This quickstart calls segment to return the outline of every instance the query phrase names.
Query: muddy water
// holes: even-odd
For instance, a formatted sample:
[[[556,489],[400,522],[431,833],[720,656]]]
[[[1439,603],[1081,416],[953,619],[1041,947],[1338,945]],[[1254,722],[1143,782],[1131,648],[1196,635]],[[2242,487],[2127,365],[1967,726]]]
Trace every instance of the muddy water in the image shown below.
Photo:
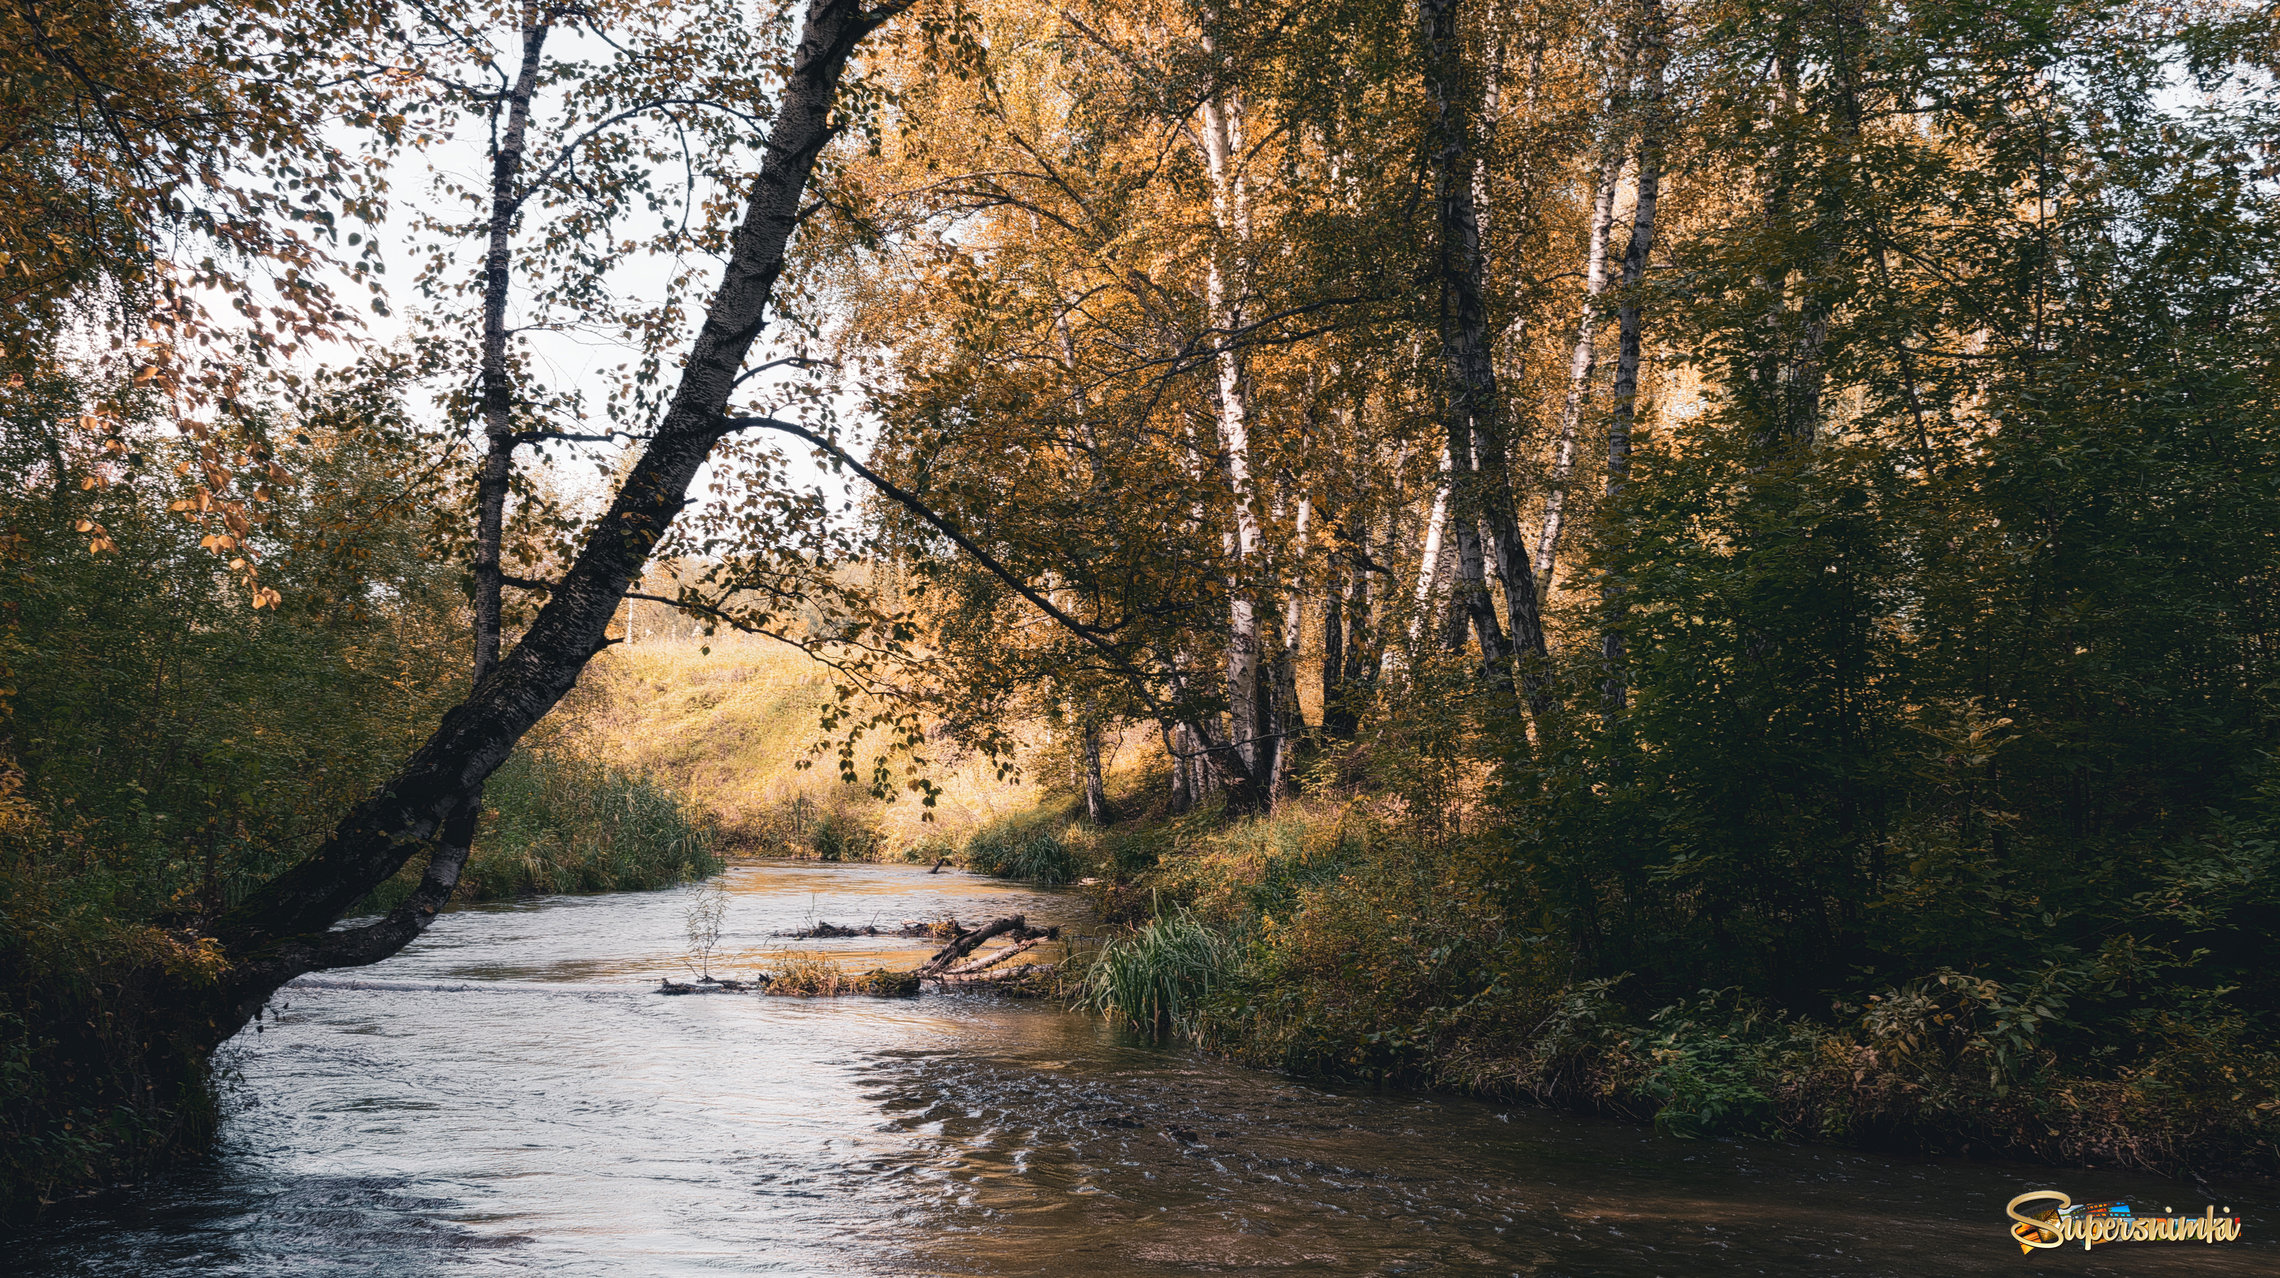
[[[456,912],[387,964],[287,990],[277,1019],[232,1045],[236,1104],[217,1158],[131,1199],[86,1211],[10,1248],[6,1271],[38,1275],[816,1274],[1161,1275],[1201,1273],[1643,1275],[2280,1274],[2270,1190],[1761,1145],[1667,1141],[1635,1126],[1455,1100],[1314,1088],[1149,1044],[1049,1006],[934,993],[915,1000],[659,997],[647,989],[682,969],[684,892],[574,898]],[[772,941],[767,934],[820,919],[845,924],[1012,913],[1069,922],[1070,902],[986,879],[894,867],[771,866],[734,869],[722,970],[743,974],[786,945],[831,953],[852,968],[916,961],[925,943],[888,940]],[[2247,1237],[2233,1244],[2123,1244],[2022,1255],[2003,1235],[2005,1201],[2040,1185],[2151,1210],[2234,1206],[2249,1217]]]

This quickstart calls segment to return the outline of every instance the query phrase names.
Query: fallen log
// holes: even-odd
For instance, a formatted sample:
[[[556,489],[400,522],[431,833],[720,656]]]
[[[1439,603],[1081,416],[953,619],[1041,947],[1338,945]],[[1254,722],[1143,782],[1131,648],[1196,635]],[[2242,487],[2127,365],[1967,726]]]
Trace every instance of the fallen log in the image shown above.
[[[875,925],[860,928],[846,927],[827,922],[820,922],[810,927],[793,931],[771,933],[773,937],[793,939],[831,939],[861,936],[876,936],[881,934]]]
[[[967,930],[953,920],[923,922],[906,920],[899,926],[888,930],[871,924],[858,928],[822,922],[804,929],[771,933],[773,937],[788,939],[835,939],[853,937],[892,937],[918,939],[953,939],[964,934]]]
[[[938,976],[989,939],[1026,928],[1024,915],[1002,917],[983,927],[959,935],[915,971],[922,978]]]
[[[999,996],[1022,998],[1048,996],[1056,991],[1055,981],[1058,965],[1052,963],[1038,964],[1023,963],[965,975],[946,974],[932,979],[943,989],[986,991]]]
[[[925,979],[939,979],[962,972],[978,972],[1031,947],[1038,941],[1058,939],[1059,927],[1030,928],[1024,916],[1016,915],[998,919],[983,927],[969,931],[960,930],[952,941],[916,970],[915,975]],[[1007,949],[962,969],[958,966],[984,943],[1001,935],[1014,944]]]
[[[708,975],[699,978],[697,983],[677,982],[668,977],[661,978],[659,987],[655,992],[668,995],[683,995],[746,992],[756,988],[765,988],[769,978],[763,974],[750,983],[733,979],[713,978]]]
[[[1041,944],[1048,938],[1038,934],[992,954],[974,957],[947,969],[942,973],[946,977],[966,976],[981,972],[1005,962]]]

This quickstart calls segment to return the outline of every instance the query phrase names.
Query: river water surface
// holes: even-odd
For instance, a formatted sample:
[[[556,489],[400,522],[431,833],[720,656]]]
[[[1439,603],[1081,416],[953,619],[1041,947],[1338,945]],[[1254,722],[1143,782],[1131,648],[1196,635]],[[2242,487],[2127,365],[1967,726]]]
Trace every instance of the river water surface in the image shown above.
[[[657,996],[651,989],[681,967],[686,891],[564,898],[454,912],[389,962],[289,987],[271,1021],[231,1045],[233,1111],[216,1158],[121,1200],[82,1211],[13,1246],[7,1271],[34,1275],[885,1274],[1125,1276],[1212,1273],[1641,1275],[2280,1274],[2271,1190],[1771,1145],[1669,1141],[1633,1125],[1458,1100],[1316,1088],[1152,1044],[1051,1006],[935,992],[912,1000]],[[983,878],[900,867],[782,865],[733,868],[721,972],[742,976],[788,945],[831,954],[851,969],[916,963],[928,943],[866,938],[792,943],[768,937],[819,919],[849,925],[1026,912],[1033,921],[1075,922],[1076,902]],[[2004,1204],[2023,1189],[2050,1186],[2151,1211],[2232,1207],[2248,1217],[2244,1240],[2228,1244],[2124,1244],[2023,1254],[2004,1237]]]

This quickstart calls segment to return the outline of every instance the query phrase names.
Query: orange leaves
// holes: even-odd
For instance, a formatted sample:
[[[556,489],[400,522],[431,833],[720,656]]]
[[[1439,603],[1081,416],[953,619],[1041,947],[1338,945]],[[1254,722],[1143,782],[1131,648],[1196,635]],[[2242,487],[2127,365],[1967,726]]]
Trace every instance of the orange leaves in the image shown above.
[[[117,545],[102,526],[93,520],[83,518],[76,521],[74,530],[90,536],[89,553],[94,554],[118,551]]]

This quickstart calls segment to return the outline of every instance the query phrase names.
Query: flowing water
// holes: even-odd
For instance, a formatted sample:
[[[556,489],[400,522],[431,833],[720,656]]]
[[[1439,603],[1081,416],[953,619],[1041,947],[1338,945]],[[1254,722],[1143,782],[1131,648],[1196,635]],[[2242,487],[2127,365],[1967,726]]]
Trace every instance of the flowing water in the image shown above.
[[[1668,1141],[1640,1127],[1526,1108],[1309,1086],[1148,1043],[1053,1006],[947,993],[906,1000],[655,995],[660,976],[680,974],[687,891],[571,898],[456,912],[388,963],[289,987],[273,1019],[231,1046],[234,1106],[217,1157],[125,1199],[82,1211],[13,1246],[6,1270],[31,1275],[815,1274],[1160,1275],[1201,1273],[1641,1275],[2280,1274],[2270,1190],[2190,1187],[2146,1178],[1755,1144]],[[1035,921],[1073,921],[1071,900],[965,875],[900,867],[775,865],[732,869],[721,972],[745,974],[785,946],[830,954],[852,969],[916,962],[928,943],[867,938],[795,943],[768,938],[818,919],[854,925],[1025,912]],[[2239,1243],[2118,1244],[2023,1254],[2004,1237],[2004,1204],[2022,1189],[2045,1186],[2151,1210],[2232,1207],[2248,1218]]]

